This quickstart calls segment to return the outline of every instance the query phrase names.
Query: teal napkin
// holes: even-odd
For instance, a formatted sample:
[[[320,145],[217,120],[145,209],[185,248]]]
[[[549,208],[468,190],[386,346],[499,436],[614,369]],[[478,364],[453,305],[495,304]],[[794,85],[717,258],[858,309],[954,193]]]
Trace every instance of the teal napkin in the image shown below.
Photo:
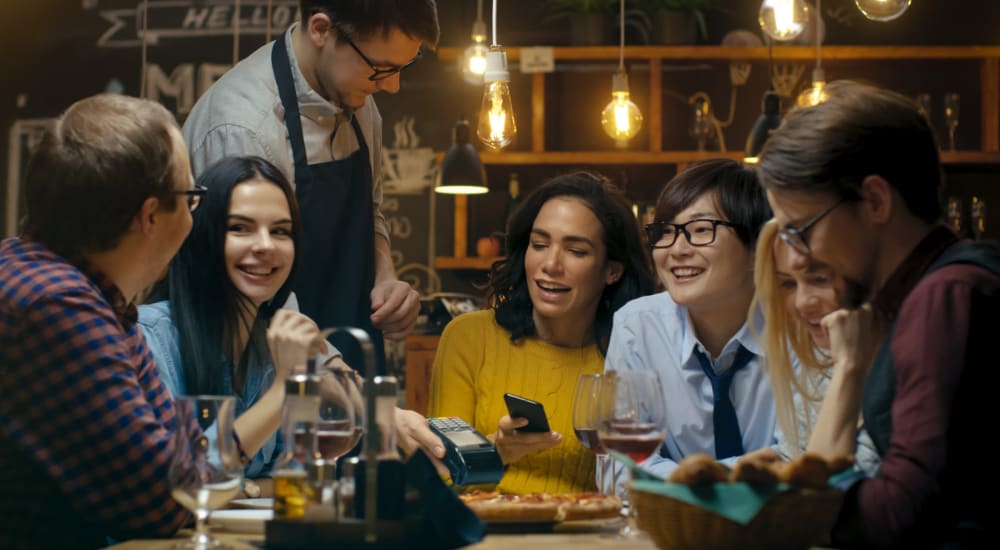
[[[716,483],[693,487],[681,484],[669,483],[650,474],[642,469],[632,460],[623,454],[609,450],[609,454],[630,469],[633,477],[632,486],[636,489],[676,499],[711,511],[742,525],[748,524],[774,495],[791,490],[792,486],[782,483],[778,484]]]

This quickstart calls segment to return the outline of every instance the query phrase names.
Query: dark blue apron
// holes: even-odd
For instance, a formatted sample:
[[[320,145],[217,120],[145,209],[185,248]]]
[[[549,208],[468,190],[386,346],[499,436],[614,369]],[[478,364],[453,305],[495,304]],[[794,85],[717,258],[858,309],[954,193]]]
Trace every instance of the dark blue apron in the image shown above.
[[[302,220],[302,247],[296,252],[300,262],[295,283],[295,291],[301,311],[323,328],[338,326],[354,326],[365,330],[371,338],[376,350],[378,372],[384,373],[384,351],[381,331],[374,328],[370,320],[371,309],[370,294],[374,284],[374,219],[372,197],[372,177],[369,150],[356,117],[352,116],[351,123],[359,144],[359,150],[344,159],[309,165],[304,142],[299,107],[284,34],[275,41],[271,56],[272,66],[285,116],[294,163],[294,183]],[[344,355],[344,360],[353,368],[362,370],[361,349],[348,337],[335,334],[331,339]]]

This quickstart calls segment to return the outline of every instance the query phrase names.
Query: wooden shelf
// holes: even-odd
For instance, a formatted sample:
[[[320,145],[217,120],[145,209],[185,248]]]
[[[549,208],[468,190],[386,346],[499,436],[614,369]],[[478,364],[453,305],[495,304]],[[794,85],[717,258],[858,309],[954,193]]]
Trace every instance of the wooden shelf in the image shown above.
[[[482,163],[489,165],[609,165],[632,164],[687,164],[702,160],[717,158],[728,158],[742,161],[745,154],[741,151],[729,151],[725,153],[717,151],[664,151],[658,152],[601,150],[603,151],[559,151],[537,152],[528,151],[480,152]],[[941,162],[946,165],[965,164],[1000,164],[1000,151],[941,151]],[[438,152],[438,162],[440,163],[444,153]]]
[[[939,59],[943,60],[966,59],[1000,58],[1000,46],[822,46],[822,56],[824,60],[916,60]],[[685,46],[625,46],[625,58],[636,60],[755,60],[766,61],[768,57],[767,47]],[[555,61],[589,61],[602,60],[617,61],[619,57],[619,46],[599,46],[569,47],[557,46],[552,48]],[[816,51],[813,46],[774,46],[773,57],[777,60],[796,60],[815,61]],[[442,47],[437,50],[438,58],[444,61],[455,61],[463,49],[451,47]],[[509,60],[519,60],[521,47],[503,47]]]
[[[435,269],[459,269],[482,270],[489,270],[492,266],[493,262],[497,261],[501,257],[493,257],[489,258],[479,257],[439,257],[435,257],[434,264]]]

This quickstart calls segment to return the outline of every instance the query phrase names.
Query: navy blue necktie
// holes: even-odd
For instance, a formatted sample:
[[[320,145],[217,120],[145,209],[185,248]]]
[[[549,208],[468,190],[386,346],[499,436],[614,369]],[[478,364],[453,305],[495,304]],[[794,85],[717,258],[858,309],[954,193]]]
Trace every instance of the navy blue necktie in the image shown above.
[[[719,375],[714,372],[711,362],[707,355],[696,347],[694,353],[702,368],[712,385],[714,397],[713,419],[716,451],[716,459],[722,459],[742,455],[744,451],[738,419],[729,394],[734,374],[747,365],[755,355],[741,345],[737,351],[731,367]]]

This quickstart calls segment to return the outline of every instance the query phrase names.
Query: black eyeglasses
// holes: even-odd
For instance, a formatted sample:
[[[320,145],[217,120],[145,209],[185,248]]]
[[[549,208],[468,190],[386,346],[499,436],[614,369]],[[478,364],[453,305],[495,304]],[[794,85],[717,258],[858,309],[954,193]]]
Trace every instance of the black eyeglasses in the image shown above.
[[[811,254],[811,250],[806,238],[806,233],[825,217],[842,204],[847,202],[848,198],[841,198],[832,205],[807,222],[801,228],[786,227],[780,231],[779,236],[783,242],[799,253],[807,256]]]
[[[655,222],[645,225],[648,246],[652,249],[664,249],[673,246],[677,240],[679,235],[683,234],[691,245],[697,247],[711,245],[716,239],[717,229],[719,225],[735,227],[733,223],[727,221],[714,219],[697,219],[681,224],[677,224],[665,222]]]
[[[365,63],[373,70],[373,74],[367,78],[371,81],[378,81],[386,79],[398,73],[414,64],[423,56],[419,49],[417,54],[412,60],[401,66],[397,66],[386,68],[380,68],[368,58],[348,36],[346,32],[338,28],[338,32],[341,38],[350,45]]]
[[[194,212],[198,207],[202,199],[207,192],[207,188],[200,185],[196,185],[191,189],[176,191],[174,191],[174,194],[185,195],[187,204],[191,212]]]

